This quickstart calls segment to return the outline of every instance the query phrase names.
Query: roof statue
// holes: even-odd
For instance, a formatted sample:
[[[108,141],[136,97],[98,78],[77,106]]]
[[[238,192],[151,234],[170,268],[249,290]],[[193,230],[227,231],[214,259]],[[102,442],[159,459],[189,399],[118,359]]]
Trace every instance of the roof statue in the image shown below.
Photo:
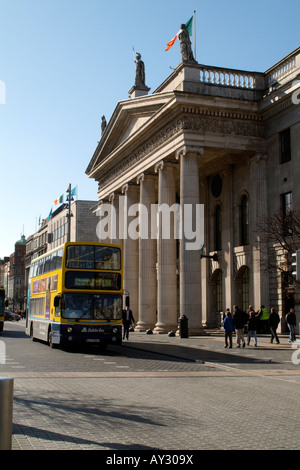
[[[134,85],[129,91],[129,97],[132,98],[136,98],[138,97],[147,95],[150,90],[150,88],[146,86],[145,81],[145,67],[144,63],[141,59],[141,54],[137,52],[135,55],[134,49],[133,47],[133,52],[135,68],[135,81]]]
[[[105,116],[103,115],[101,119],[102,119],[101,126],[101,134],[102,136],[104,131],[106,128],[107,124]]]
[[[188,62],[197,63],[193,55],[191,43],[189,33],[187,29],[186,28],[185,24],[183,24],[182,23],[180,32],[178,36],[180,41],[180,48],[182,59],[183,61]]]
[[[141,59],[141,55],[140,53],[136,53],[135,67],[136,67],[135,86],[137,87],[141,87],[139,86],[145,87],[145,67],[144,63]]]

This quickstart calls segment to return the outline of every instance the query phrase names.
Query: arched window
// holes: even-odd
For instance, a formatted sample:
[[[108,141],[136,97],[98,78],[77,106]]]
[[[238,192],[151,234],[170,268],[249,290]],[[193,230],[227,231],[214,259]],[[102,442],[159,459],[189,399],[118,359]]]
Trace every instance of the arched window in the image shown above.
[[[241,211],[240,215],[241,225],[241,245],[248,245],[249,243],[249,201],[247,196],[246,195],[242,197],[241,204]]]
[[[217,205],[215,212],[215,250],[221,250],[222,248],[222,218],[221,209],[220,205]]]

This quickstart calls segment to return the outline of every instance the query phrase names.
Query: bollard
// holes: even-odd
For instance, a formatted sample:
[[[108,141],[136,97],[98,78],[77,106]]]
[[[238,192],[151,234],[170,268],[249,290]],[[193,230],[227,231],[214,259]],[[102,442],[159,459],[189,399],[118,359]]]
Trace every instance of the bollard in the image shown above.
[[[10,378],[0,378],[0,450],[11,450],[12,442],[12,431],[13,409],[13,389],[14,379]]]
[[[180,337],[183,338],[187,338],[189,337],[188,332],[188,318],[184,315],[182,315],[179,320]]]

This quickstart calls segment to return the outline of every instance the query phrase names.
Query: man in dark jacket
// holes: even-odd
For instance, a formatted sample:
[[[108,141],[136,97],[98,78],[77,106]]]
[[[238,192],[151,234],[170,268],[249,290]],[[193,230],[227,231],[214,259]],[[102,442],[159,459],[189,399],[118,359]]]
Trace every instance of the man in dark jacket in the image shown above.
[[[126,310],[123,310],[123,339],[124,339],[126,335],[127,341],[129,338],[129,329],[132,323],[136,323],[135,322],[132,312],[129,308],[127,305]]]
[[[286,315],[285,319],[287,323],[288,327],[290,331],[289,341],[293,343],[296,339],[295,333],[296,327],[296,317],[295,313],[294,308],[291,308],[289,313]]]
[[[244,331],[244,327],[247,322],[247,316],[244,312],[239,309],[237,305],[236,304],[233,308],[233,314],[234,324],[236,332],[236,339],[237,345],[236,343],[236,348],[239,348],[241,345],[241,341],[242,343],[242,347],[245,347]]]
[[[268,324],[271,332],[271,337],[270,342],[273,343],[274,337],[278,345],[280,342],[276,331],[278,326],[280,322],[280,318],[278,314],[273,307],[272,309],[271,307],[271,312],[268,320]]]

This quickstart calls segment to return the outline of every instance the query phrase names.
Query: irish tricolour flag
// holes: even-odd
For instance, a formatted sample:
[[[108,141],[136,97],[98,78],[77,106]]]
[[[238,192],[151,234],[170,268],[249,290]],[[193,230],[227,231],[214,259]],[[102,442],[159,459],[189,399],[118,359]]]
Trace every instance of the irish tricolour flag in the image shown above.
[[[178,38],[180,33],[182,30],[180,29],[173,39],[167,43],[167,48],[164,50],[167,51],[171,48]],[[192,36],[192,30],[193,16],[192,16],[185,25],[187,31],[188,31],[190,36]]]

